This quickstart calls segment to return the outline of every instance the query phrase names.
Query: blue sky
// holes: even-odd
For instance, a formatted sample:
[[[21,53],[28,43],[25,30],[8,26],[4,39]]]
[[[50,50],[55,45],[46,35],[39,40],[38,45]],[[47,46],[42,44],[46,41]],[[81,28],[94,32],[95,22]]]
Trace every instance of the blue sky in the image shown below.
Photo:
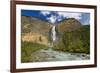
[[[84,25],[90,24],[90,13],[74,12],[69,12],[65,11],[67,12],[63,11],[49,11],[35,10],[21,10],[21,15],[24,16],[28,16],[35,17],[42,20],[47,21],[50,23],[55,24],[56,24],[63,20],[64,19],[70,18],[74,18],[78,20]]]

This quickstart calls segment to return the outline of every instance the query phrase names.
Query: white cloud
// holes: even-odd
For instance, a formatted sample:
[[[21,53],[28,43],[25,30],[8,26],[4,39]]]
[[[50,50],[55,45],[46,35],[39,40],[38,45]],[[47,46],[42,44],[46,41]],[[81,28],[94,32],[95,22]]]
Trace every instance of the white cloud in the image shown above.
[[[54,24],[55,23],[58,21],[60,21],[64,18],[74,18],[78,20],[80,20],[82,17],[82,13],[78,13],[70,12],[53,12],[53,13],[50,11],[41,11],[40,13],[44,15],[45,17],[46,15],[46,19],[50,22]],[[47,17],[47,15],[50,15],[50,17]]]
[[[57,19],[57,17],[53,15],[52,15],[46,19],[48,20],[52,23],[55,23]]]
[[[55,23],[58,21],[61,21],[62,19],[62,17],[58,15],[59,16],[55,15],[51,15],[51,16],[46,18],[48,21],[54,24]]]
[[[48,11],[41,11],[40,13],[44,15],[45,16],[50,14],[50,12]]]
[[[80,13],[75,13],[69,12],[71,13],[67,12],[58,12],[56,13],[60,16],[63,16],[65,18],[75,18],[79,20],[81,19],[82,14]]]

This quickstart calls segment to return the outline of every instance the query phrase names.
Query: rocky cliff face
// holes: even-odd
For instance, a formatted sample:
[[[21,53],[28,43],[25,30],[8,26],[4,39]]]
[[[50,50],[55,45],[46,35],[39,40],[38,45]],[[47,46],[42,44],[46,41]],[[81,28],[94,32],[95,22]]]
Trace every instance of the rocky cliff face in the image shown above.
[[[21,19],[21,33],[22,41],[24,41],[36,43],[47,45],[49,41],[48,40],[49,35],[49,31],[51,27],[51,24],[45,21],[41,20],[37,18],[32,17],[22,16]]]
[[[69,31],[73,31],[81,27],[82,24],[77,20],[74,18],[67,18],[69,19],[65,19],[58,24],[58,28],[59,32],[63,33],[63,32],[67,31],[71,32]]]
[[[41,20],[37,18],[32,17],[22,16],[21,19],[21,29],[22,33],[38,33],[46,35],[48,33],[50,28],[51,28],[51,24],[45,21]]]
[[[21,19],[21,29],[22,33],[31,33],[29,32],[36,33],[45,34],[49,32],[49,31],[52,26],[52,24],[48,22],[41,20],[37,18],[32,17],[22,16]],[[67,18],[69,19],[64,19],[64,20],[58,23],[56,27],[58,31],[62,32],[67,31],[73,31],[77,29],[82,25],[79,21],[74,18]]]

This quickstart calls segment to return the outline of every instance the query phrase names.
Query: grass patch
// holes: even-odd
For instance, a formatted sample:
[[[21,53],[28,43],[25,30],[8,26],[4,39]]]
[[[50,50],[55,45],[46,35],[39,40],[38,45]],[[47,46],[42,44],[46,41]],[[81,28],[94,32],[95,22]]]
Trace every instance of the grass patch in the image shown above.
[[[21,61],[22,63],[27,62],[32,62],[32,56],[31,56],[33,52],[37,51],[38,50],[47,48],[47,46],[41,44],[29,42],[21,42]]]

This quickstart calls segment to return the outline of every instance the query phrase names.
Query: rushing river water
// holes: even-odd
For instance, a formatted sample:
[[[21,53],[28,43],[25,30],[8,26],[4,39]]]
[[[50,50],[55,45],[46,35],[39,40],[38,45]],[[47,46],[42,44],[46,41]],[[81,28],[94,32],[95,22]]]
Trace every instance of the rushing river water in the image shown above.
[[[41,50],[38,51],[33,53],[32,56],[33,63],[34,62],[40,62],[53,61],[64,61],[77,60],[86,60],[90,59],[90,58],[89,54],[77,53],[70,53],[66,52],[56,51],[50,48],[49,49],[45,49]]]

